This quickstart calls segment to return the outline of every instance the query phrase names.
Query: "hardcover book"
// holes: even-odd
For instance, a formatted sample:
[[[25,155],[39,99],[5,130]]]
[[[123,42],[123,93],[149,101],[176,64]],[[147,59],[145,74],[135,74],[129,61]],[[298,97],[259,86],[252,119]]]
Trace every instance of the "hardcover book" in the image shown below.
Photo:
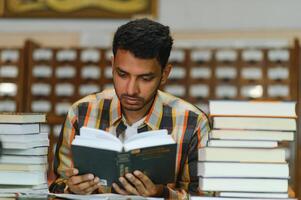
[[[206,147],[204,148],[200,148],[199,150],[198,157],[199,161],[207,161],[240,162],[254,162],[277,163],[282,163],[286,162],[285,157],[285,151],[284,149],[274,148],[270,149],[266,148],[234,148],[212,147]]]
[[[295,119],[291,118],[271,118],[251,117],[214,117],[213,120],[213,128],[216,129],[235,129],[256,130],[261,130],[280,131],[278,130],[285,131],[295,131],[297,127],[297,124]]]
[[[289,197],[288,193],[272,193],[260,192],[262,193],[256,192],[237,192],[220,192],[218,195],[222,197],[230,197],[239,198],[237,197],[246,198],[264,198],[264,199],[268,198],[272,198],[279,199],[283,200],[284,197],[285,199],[289,198]]]
[[[224,100],[212,100],[209,102],[210,112],[210,116],[241,116],[264,117],[269,117],[292,118],[296,118],[296,113],[295,109],[296,105],[296,102],[272,101],[246,101]]]
[[[277,141],[269,141],[251,140],[228,140],[210,139],[212,140],[208,141],[208,146],[211,147],[237,147],[242,148],[246,147],[247,148],[274,148],[278,146],[278,145]]]
[[[16,181],[18,184],[19,185],[35,185],[47,183],[47,179],[46,172],[40,171],[0,171],[0,184],[3,185],[16,185]]]
[[[4,123],[0,123],[0,134],[18,135],[29,134],[36,134],[40,132],[40,127],[38,123],[22,124]]]
[[[252,140],[273,141],[293,141],[294,139],[294,131],[268,131],[250,130],[246,130],[242,129],[238,130],[231,130],[221,129],[219,130],[212,130],[210,134],[210,138],[213,139],[234,140],[244,140],[248,141]]]
[[[206,191],[226,191],[249,192],[274,192],[283,193],[288,191],[288,179],[278,179],[256,178],[206,178],[200,177],[199,180],[199,186],[201,190]]]
[[[288,163],[258,163],[236,162],[198,162],[198,176],[205,177],[215,177],[219,178],[223,177],[238,178],[242,177],[247,178],[276,178],[289,179],[289,168]]]
[[[1,112],[0,115],[0,123],[37,123],[45,123],[46,121],[46,115],[41,113],[24,113],[6,112]]]
[[[167,130],[163,130],[149,131],[135,135],[129,138],[122,143],[119,139],[110,133],[102,130],[85,127],[80,128],[80,136],[76,136],[72,143],[72,152],[74,164],[74,167],[78,169],[80,174],[84,174],[91,173],[100,178],[102,184],[109,187],[114,182],[118,183],[118,178],[128,172],[132,172],[135,170],[140,170],[145,174],[156,184],[165,184],[174,182],[175,176],[175,166],[177,145],[172,136],[167,134]]]

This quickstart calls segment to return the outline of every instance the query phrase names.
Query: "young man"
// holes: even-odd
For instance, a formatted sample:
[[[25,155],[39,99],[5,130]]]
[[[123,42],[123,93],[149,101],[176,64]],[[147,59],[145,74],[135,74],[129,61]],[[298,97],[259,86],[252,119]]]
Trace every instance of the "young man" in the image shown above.
[[[111,190],[100,185],[98,176],[94,178],[93,174],[78,175],[78,170],[73,168],[71,153],[71,143],[75,135],[79,134],[80,127],[85,126],[106,130],[117,136],[121,139],[125,139],[134,134],[149,130],[167,129],[178,144],[176,163],[176,182],[165,185],[155,185],[148,177],[138,170],[127,174],[119,179],[123,187],[113,184],[113,191],[120,194],[132,194],[145,196],[162,197],[173,199],[181,199],[187,197],[188,192],[196,192],[198,186],[197,169],[198,149],[206,143],[209,130],[209,126],[206,116],[194,106],[180,99],[159,90],[160,86],[165,83],[172,67],[167,64],[173,41],[170,35],[169,27],[147,19],[133,20],[118,28],[115,34],[113,42],[113,55],[112,62],[114,90],[108,90],[85,97],[74,104],[69,111],[61,133],[57,148],[55,163],[55,172],[59,176],[49,189],[53,192],[67,192],[79,194],[110,192]]]

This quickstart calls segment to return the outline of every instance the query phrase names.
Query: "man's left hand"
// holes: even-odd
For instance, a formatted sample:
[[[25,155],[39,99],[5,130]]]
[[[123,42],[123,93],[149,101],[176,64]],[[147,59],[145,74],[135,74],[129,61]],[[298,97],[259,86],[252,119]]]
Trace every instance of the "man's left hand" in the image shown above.
[[[149,197],[158,197],[162,196],[163,189],[163,185],[156,185],[144,174],[140,171],[137,170],[132,173],[127,173],[124,177],[120,177],[119,180],[123,186],[124,189],[120,188],[116,183],[113,183],[113,187],[117,193],[121,194],[126,195],[132,194],[137,195]]]

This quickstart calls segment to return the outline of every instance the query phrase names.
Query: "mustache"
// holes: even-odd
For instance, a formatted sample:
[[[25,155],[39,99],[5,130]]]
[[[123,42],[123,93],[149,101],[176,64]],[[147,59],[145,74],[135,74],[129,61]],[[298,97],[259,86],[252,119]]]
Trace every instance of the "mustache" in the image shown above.
[[[121,98],[135,99],[142,101],[144,99],[140,97],[136,95],[135,95],[121,94]]]

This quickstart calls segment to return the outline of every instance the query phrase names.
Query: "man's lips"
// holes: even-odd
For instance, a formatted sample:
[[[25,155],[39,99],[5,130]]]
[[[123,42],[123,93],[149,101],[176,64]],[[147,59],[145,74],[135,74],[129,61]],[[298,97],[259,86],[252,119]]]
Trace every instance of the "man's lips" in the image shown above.
[[[129,104],[136,104],[140,102],[141,101],[140,98],[136,98],[124,96],[123,99]]]

